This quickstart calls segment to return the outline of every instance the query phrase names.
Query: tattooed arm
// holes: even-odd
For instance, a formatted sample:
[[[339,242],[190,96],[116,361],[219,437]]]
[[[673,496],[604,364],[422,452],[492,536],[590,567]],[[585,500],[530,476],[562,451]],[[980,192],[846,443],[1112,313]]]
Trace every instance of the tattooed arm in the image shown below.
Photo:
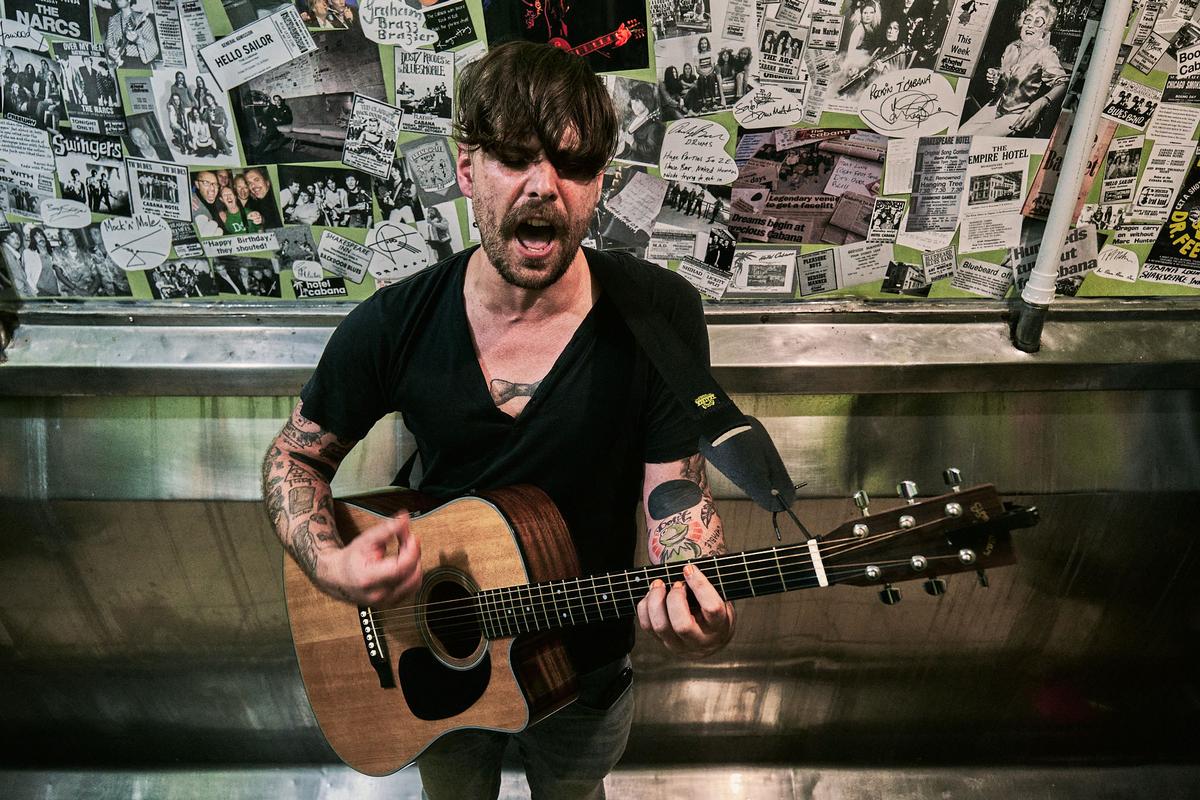
[[[388,519],[361,532],[346,546],[336,531],[330,483],[339,465],[357,441],[342,439],[303,416],[300,403],[266,453],[262,468],[262,490],[268,516],[285,549],[320,590],[335,598],[359,605],[388,605],[415,591],[421,582],[420,550],[417,538],[409,532],[407,514]],[[400,542],[394,553],[388,555],[387,548],[394,539]]]
[[[676,462],[644,465],[643,498],[650,558],[655,563],[689,560],[726,553],[722,525],[710,492],[703,456],[698,454]],[[732,604],[723,600],[700,570],[689,564],[684,569],[686,584],[679,582],[668,591],[661,580],[656,580],[636,609],[642,630],[652,633],[672,652],[682,656],[703,657],[722,649],[733,636],[734,616]],[[694,615],[688,601],[689,588],[699,607]]]

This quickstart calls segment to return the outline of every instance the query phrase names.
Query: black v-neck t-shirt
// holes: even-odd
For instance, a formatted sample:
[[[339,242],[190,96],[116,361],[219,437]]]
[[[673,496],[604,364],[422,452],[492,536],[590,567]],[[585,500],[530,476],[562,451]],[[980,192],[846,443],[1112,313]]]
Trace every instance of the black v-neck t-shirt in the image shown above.
[[[463,285],[470,249],[376,293],[353,309],[334,332],[314,373],[301,392],[304,416],[343,438],[359,440],[387,413],[400,411],[420,450],[422,469],[421,491],[442,499],[514,484],[532,483],[546,492],[560,510],[570,530],[584,575],[632,568],[637,536],[634,511],[641,497],[643,464],[675,461],[696,453],[699,433],[691,416],[671,393],[634,339],[612,300],[602,293],[522,411],[515,419],[494,406],[478,362],[465,309]],[[708,341],[699,294],[674,273],[630,256],[584,249],[590,267],[633,287],[694,350],[697,360],[708,366]],[[577,668],[583,672],[625,654],[633,645],[633,620],[599,623],[567,631],[566,641]]]

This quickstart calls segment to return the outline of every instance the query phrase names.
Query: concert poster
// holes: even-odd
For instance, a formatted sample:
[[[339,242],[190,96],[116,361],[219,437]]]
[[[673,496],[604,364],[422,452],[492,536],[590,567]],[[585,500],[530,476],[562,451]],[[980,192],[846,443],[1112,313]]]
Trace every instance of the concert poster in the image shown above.
[[[646,33],[646,8],[644,0],[540,0],[536,2],[503,2],[499,0],[485,0],[483,11],[487,40],[491,46],[510,40],[526,40],[541,43],[551,43],[568,50],[575,50],[585,57],[595,72],[608,72],[649,67],[649,54]]]
[[[92,41],[92,30],[90,22],[91,0],[5,0],[5,17],[41,33],[86,42]]]
[[[1195,157],[1171,210],[1167,223],[1163,226],[1146,262],[1150,265],[1182,269],[1191,272],[1200,272],[1200,157]]]
[[[109,64],[101,47],[77,42],[60,42],[56,47],[62,69],[63,79],[62,96],[74,130],[104,134],[119,134],[126,132],[126,123],[122,110],[115,72]]]

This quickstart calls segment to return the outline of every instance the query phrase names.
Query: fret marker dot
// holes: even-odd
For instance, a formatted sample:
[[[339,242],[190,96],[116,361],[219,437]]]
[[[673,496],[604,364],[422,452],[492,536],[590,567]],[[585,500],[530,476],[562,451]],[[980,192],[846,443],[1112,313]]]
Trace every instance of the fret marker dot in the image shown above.
[[[606,600],[608,599],[608,595],[606,594],[602,594],[601,597],[602,599]]]

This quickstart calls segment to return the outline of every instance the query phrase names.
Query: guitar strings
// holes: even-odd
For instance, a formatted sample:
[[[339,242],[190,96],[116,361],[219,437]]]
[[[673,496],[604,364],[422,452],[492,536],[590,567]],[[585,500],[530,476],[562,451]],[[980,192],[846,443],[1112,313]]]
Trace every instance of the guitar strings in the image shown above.
[[[486,600],[493,597],[502,602],[508,602],[508,598],[499,593],[510,595],[539,586],[539,597],[543,608],[548,608],[541,587],[546,588],[561,595],[565,591],[567,596],[560,598],[567,602],[574,598],[582,604],[586,590],[582,581],[590,580],[594,583],[596,576],[561,579],[559,588],[554,587],[555,581],[544,581],[532,584],[486,590],[470,597],[396,607],[372,612],[374,620],[379,623],[399,615],[408,615],[419,609],[425,609],[427,617],[432,617],[436,612],[428,611],[435,606],[448,605],[460,610],[465,603],[476,609],[473,599],[477,597]],[[752,564],[761,576],[775,573],[779,568],[779,558],[803,558],[811,562],[806,545],[788,545],[780,552],[780,548],[772,548],[760,552],[756,557],[748,559],[741,553],[702,557],[688,562],[679,562],[657,565],[648,565],[642,568],[642,578],[649,570],[670,570],[681,569],[687,563],[709,560],[717,561],[715,576],[721,584],[726,583],[719,574],[721,561],[727,562],[734,571],[748,575],[746,583],[752,580],[750,573]],[[861,539],[851,538],[834,540],[820,550],[822,559],[845,554],[915,530],[907,529],[868,536]],[[621,574],[627,576],[636,575],[640,570],[635,569]],[[611,573],[601,577],[608,578],[612,586]],[[870,564],[852,565],[858,569]],[[630,578],[625,576],[624,581],[629,584]],[[481,605],[479,610],[486,611],[485,607]],[[438,621],[444,617],[434,617]],[[831,567],[826,567],[827,574]],[[730,582],[739,580],[735,577]]]
[[[527,622],[524,631],[517,626],[515,616],[511,621],[512,631],[499,630],[500,624],[506,618],[498,619],[495,633],[489,632],[476,614],[472,612],[451,617],[455,621],[449,624],[439,625],[436,629],[436,638],[445,643],[469,642],[485,638],[489,639],[504,638],[523,633],[624,618],[632,615],[632,609],[622,613],[618,605],[618,614],[602,620],[586,617],[582,623],[573,620],[566,624],[557,624],[560,617],[545,613],[541,618],[533,614],[534,624],[531,628]],[[406,620],[391,620],[389,624],[376,626],[377,630],[387,633],[403,633],[421,627],[413,618]],[[861,565],[846,565],[836,570],[838,579],[858,573]],[[871,562],[880,565],[895,565],[909,563],[904,558],[889,562],[885,561]],[[631,603],[641,595],[630,592],[621,602]],[[930,561],[956,559],[954,555],[930,557]],[[528,620],[528,616],[522,615],[522,619]]]
[[[648,585],[639,581],[636,586],[627,576],[624,580],[625,586],[610,582],[610,592],[597,591],[595,584],[596,575],[582,578],[564,580],[561,588],[555,589],[552,581],[490,590],[490,595],[479,594],[436,603],[447,607],[429,613],[428,608],[435,604],[415,605],[372,613],[377,628],[383,630],[398,630],[396,626],[389,627],[399,613],[402,617],[400,629],[419,625],[410,612],[423,607],[427,610],[426,619],[443,631],[457,624],[475,629],[491,620],[498,626],[526,619],[529,612],[533,615],[535,626],[540,624],[534,606],[542,611],[541,617],[550,628],[551,606],[563,618],[569,617],[574,623],[574,603],[586,621],[591,621],[586,611],[590,602],[600,614],[602,594],[611,594],[614,598],[603,603],[629,602],[645,594],[641,587]],[[726,581],[719,575],[717,583],[726,591],[730,585],[739,590],[749,586],[752,590],[755,578],[778,575],[786,587],[784,568],[778,557],[777,547],[753,559],[739,559],[745,566],[738,566],[739,575]],[[844,539],[845,546],[828,548],[824,553],[825,557],[847,553],[899,535],[907,531],[894,531],[861,539]],[[904,558],[894,561],[879,561],[827,567],[826,572],[839,579],[853,575],[872,563],[881,566],[908,563]],[[794,578],[807,579],[816,575],[816,569],[810,566],[798,570],[791,565],[786,571]],[[788,547],[784,558],[808,557],[806,545]],[[494,610],[487,603],[488,598],[496,598],[495,607],[509,607],[509,616],[487,617]],[[646,567],[643,571],[682,568],[685,563]],[[706,558],[738,560],[739,553]],[[523,606],[527,611],[511,617],[514,595],[518,612]],[[934,556],[930,560],[956,559],[956,555]],[[584,580],[592,582],[592,593],[589,598]],[[566,603],[568,611],[563,615],[557,602]],[[549,604],[542,588],[549,588],[551,592]],[[529,589],[538,587],[537,598]],[[527,590],[523,598],[520,592],[521,588]]]

